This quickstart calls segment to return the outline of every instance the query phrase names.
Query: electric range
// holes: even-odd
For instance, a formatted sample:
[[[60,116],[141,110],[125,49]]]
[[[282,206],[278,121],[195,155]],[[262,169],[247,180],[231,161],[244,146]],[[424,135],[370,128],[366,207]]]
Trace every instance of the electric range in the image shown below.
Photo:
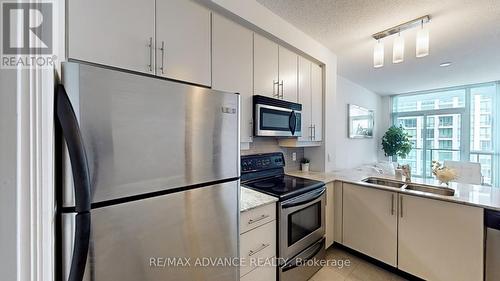
[[[268,153],[264,154],[241,156],[241,180],[243,186],[278,198],[278,256],[282,262],[279,267],[278,277],[280,281],[306,281],[321,267],[304,265],[304,261],[311,259],[320,260],[325,258],[325,243],[324,239],[325,231],[325,220],[326,188],[323,182],[285,175],[284,171],[285,161],[283,153]]]

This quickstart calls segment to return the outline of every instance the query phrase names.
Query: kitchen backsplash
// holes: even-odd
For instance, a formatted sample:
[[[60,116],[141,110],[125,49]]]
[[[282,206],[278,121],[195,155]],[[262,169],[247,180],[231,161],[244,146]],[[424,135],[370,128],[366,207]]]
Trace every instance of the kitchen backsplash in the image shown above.
[[[304,148],[289,148],[279,147],[277,139],[273,138],[260,137],[254,137],[252,143],[250,143],[250,149],[246,150],[241,150],[241,155],[246,155],[263,153],[276,152],[283,152],[285,159],[285,171],[292,171],[300,169],[300,161],[304,156]],[[296,155],[296,161],[293,162],[292,155],[295,151]]]

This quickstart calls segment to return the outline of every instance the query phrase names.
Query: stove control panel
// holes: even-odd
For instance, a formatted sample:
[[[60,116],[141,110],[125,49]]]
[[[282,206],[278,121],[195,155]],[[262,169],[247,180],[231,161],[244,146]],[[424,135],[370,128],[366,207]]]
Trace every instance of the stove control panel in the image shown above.
[[[285,162],[283,153],[268,153],[264,154],[260,154],[243,156],[241,158],[241,172],[251,172],[260,171],[278,168],[281,168],[285,166]]]

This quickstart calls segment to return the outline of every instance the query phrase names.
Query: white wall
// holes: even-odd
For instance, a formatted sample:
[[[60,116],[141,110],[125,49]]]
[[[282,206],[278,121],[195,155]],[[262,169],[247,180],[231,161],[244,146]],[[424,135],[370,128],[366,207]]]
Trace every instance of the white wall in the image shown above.
[[[0,271],[2,280],[17,280],[17,254],[16,250],[17,242],[17,219],[16,172],[16,141],[17,137],[16,116],[16,70],[0,70],[0,250]]]
[[[330,110],[334,112],[334,119],[329,121],[338,125],[334,127],[335,135],[334,145],[335,149],[334,162],[334,169],[342,169],[353,168],[366,163],[370,163],[378,161],[381,147],[380,142],[380,137],[388,126],[389,114],[382,97],[341,76],[338,76],[337,83],[337,95],[335,105]],[[375,119],[374,138],[370,139],[349,139],[348,136],[347,104],[355,104],[370,109],[375,110]]]

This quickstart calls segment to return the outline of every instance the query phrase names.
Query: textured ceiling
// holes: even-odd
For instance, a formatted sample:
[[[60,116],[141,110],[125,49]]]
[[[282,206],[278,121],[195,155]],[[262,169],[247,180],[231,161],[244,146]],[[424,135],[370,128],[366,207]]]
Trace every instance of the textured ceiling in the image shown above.
[[[256,0],[261,4],[314,38],[332,50],[338,57],[338,70],[339,74],[377,93],[385,95],[500,80],[500,0],[315,0]],[[405,40],[405,62],[398,64],[392,64],[392,44],[394,36],[383,39],[385,47],[385,66],[378,69],[373,68],[373,47],[376,41],[371,38],[372,34],[430,13],[432,19],[428,26],[430,31],[430,55],[423,58],[415,58],[415,44],[416,28],[401,33]],[[452,66],[444,68],[438,64],[449,61],[453,62]]]

